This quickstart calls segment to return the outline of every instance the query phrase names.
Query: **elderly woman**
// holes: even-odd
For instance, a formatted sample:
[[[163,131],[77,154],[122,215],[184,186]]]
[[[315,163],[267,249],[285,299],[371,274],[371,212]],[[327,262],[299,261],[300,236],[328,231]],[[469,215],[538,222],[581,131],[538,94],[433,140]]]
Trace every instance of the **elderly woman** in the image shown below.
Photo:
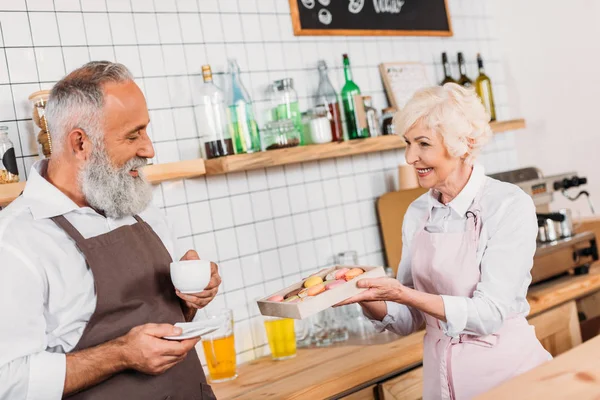
[[[480,149],[491,137],[489,118],[474,92],[451,82],[441,87],[426,88],[415,94],[395,120],[397,132],[406,139],[406,161],[415,168],[420,185],[430,190],[413,202],[405,214],[403,225],[403,248],[397,278],[362,279],[358,285],[369,289],[343,303],[358,302],[380,330],[387,329],[401,335],[407,335],[425,324],[424,355],[424,399],[469,399],[551,358],[541,345],[525,317],[530,310],[526,297],[536,244],[537,225],[533,200],[516,186],[486,177],[482,166],[475,162]]]

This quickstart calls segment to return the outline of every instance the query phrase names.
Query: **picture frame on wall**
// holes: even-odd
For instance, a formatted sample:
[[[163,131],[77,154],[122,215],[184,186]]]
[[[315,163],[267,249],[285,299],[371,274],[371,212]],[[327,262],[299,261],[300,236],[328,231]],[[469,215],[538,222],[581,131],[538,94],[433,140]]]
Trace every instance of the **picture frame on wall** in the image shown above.
[[[447,0],[289,0],[293,28],[295,36],[439,36],[444,37],[453,36],[451,20]]]

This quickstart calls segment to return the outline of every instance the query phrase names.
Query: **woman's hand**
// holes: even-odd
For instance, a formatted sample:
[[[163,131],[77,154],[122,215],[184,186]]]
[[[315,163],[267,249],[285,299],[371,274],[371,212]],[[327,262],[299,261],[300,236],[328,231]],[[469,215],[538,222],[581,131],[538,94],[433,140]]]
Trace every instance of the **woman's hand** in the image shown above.
[[[365,288],[368,289],[344,301],[337,304],[336,306],[340,306],[348,304],[357,303],[381,301],[391,301],[401,303],[407,290],[407,288],[394,278],[385,277],[385,278],[362,279],[357,282],[357,288]]]

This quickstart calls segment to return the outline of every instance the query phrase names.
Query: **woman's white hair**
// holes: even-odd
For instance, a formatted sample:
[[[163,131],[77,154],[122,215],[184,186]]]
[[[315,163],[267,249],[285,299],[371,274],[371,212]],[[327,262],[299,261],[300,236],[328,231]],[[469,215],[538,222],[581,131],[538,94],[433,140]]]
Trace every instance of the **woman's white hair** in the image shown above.
[[[53,86],[46,108],[46,119],[52,142],[53,154],[58,155],[64,150],[67,134],[75,129],[82,129],[96,145],[102,138],[101,120],[104,101],[103,85],[109,82],[124,82],[133,80],[131,73],[124,65],[107,61],[94,61],[86,64],[70,73]]]
[[[481,148],[492,138],[492,131],[489,124],[490,117],[473,89],[467,89],[455,83],[446,83],[445,85],[426,88],[417,91],[401,111],[395,115],[394,122],[397,133],[402,136],[420,122],[424,128],[439,132],[448,151],[453,157],[462,157],[466,155],[465,162],[472,164],[478,155]]]

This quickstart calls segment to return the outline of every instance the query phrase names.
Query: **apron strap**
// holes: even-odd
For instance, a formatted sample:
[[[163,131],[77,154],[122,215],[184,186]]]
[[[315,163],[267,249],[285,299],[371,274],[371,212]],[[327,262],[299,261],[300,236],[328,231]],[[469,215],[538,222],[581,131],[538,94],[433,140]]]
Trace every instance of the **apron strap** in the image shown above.
[[[84,246],[86,240],[81,234],[63,215],[59,215],[51,218],[51,220],[57,224],[61,228],[74,240],[79,247]]]

